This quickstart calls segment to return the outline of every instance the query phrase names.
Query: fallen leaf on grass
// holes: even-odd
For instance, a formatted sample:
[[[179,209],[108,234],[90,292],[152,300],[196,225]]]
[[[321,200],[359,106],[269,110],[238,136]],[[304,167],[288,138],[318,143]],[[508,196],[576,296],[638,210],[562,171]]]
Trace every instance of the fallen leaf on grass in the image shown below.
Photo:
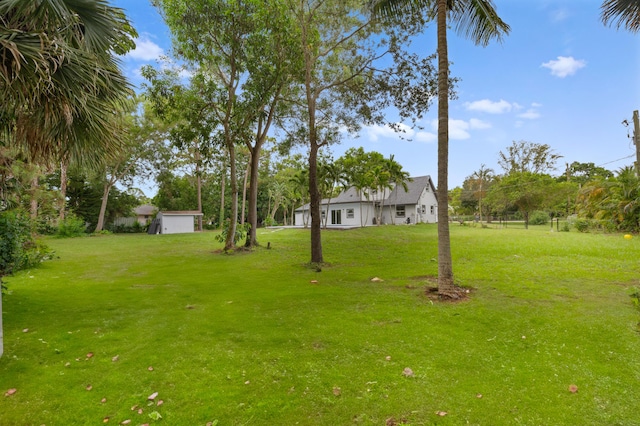
[[[390,361],[391,360],[391,356],[386,356],[385,359],[386,361]]]
[[[569,386],[569,391],[572,393],[576,393],[578,392],[578,388],[577,385],[573,384]]]
[[[371,282],[383,282],[383,280],[382,279],[378,277],[375,277],[371,279]]]
[[[315,284],[319,283],[318,282],[318,280],[311,280],[310,283]]]
[[[131,420],[129,419],[127,419],[123,421],[119,424],[126,425],[131,424]]]
[[[22,330],[23,333],[27,333],[29,330],[30,329],[26,328]]]
[[[447,415],[449,413],[442,411],[438,411],[435,413],[439,416],[443,417]]]
[[[92,358],[94,356],[93,352],[90,352],[86,354],[87,359],[88,358]]]
[[[148,369],[148,371],[154,371],[154,368],[151,366],[149,366]]]
[[[413,377],[414,375],[414,373],[412,369],[408,367],[407,367],[403,370],[402,374],[406,377]]]
[[[480,399],[484,396],[482,394],[478,394],[477,393],[476,398]]]
[[[158,392],[155,392],[150,395],[149,395],[147,399],[153,401],[158,396]]]
[[[91,391],[92,389],[92,385],[87,385],[86,388],[87,391]]]
[[[154,410],[151,414],[150,412],[148,416],[154,420],[157,420],[155,421],[162,419],[162,417],[159,412],[155,411]]]
[[[110,417],[109,419],[109,417],[105,417],[103,420],[103,423],[105,423],[109,422]]]
[[[117,356],[112,357],[112,362],[115,362],[119,360],[119,355],[115,355]]]
[[[101,401],[101,403],[104,403],[102,404],[106,403],[107,399],[106,398],[102,398]]]
[[[10,389],[5,392],[5,396],[9,396],[14,395],[17,391],[17,389],[15,388],[11,388],[13,389]]]
[[[164,401],[162,400],[158,400],[156,404],[158,406],[159,406],[163,405]]]
[[[137,410],[137,413],[140,415],[144,413],[142,412],[144,412],[142,408],[141,408]]]
[[[340,396],[341,394],[341,388],[339,387],[333,387],[333,390],[332,391],[335,396]]]
[[[136,411],[139,407],[137,404],[131,407],[131,411]]]

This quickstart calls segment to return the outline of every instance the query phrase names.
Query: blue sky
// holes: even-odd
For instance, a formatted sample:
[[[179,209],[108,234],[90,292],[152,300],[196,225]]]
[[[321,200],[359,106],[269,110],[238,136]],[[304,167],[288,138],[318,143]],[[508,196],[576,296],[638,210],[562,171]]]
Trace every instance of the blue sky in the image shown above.
[[[640,36],[602,25],[599,16],[600,0],[494,0],[498,13],[511,27],[511,32],[501,44],[494,42],[485,48],[477,46],[453,32],[449,32],[449,57],[452,62],[451,75],[461,79],[457,87],[458,98],[450,102],[450,189],[460,184],[483,164],[499,173],[503,172],[497,164],[498,153],[516,141],[522,140],[549,145],[562,156],[555,174],[561,174],[567,162],[592,162],[614,171],[624,166],[633,164],[636,150],[628,136],[633,130],[622,125],[623,120],[631,121],[633,110],[640,109]],[[336,158],[351,146],[357,146],[391,155],[413,176],[429,174],[435,179],[437,175],[436,107],[435,103],[421,122],[422,130],[410,131],[411,141],[401,138],[389,129],[378,127],[364,128],[356,139],[348,138],[330,150]],[[137,48],[123,59],[124,71],[137,86],[141,83],[139,68],[145,64],[154,64],[159,56],[170,53],[170,35],[161,17],[147,0],[114,0],[113,5],[123,8],[139,33]],[[415,49],[427,55],[435,51],[436,35],[433,23],[412,43]]]

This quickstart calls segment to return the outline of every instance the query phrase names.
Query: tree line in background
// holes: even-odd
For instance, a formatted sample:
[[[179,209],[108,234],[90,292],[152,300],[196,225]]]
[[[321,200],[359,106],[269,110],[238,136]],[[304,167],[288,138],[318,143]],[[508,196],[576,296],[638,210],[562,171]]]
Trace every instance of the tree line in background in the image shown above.
[[[596,229],[611,232],[621,231],[630,232],[640,232],[640,181],[635,167],[627,166],[613,172],[592,163],[571,162],[565,164],[565,171],[556,176],[551,175],[562,156],[554,152],[548,145],[522,141],[517,141],[499,154],[498,163],[504,173],[499,174],[483,165],[466,178],[462,186],[451,191],[451,207],[455,215],[471,215],[474,220],[490,222],[515,217],[524,221],[525,225],[546,223],[553,218],[568,218],[581,231]]]

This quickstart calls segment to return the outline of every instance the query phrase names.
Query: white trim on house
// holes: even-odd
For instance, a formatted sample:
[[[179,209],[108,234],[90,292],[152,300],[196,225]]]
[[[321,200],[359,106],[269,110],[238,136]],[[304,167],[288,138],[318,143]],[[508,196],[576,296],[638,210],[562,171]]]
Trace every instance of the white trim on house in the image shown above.
[[[407,185],[407,192],[401,184],[390,190],[386,189],[381,194],[377,191],[371,189],[358,191],[353,187],[349,188],[334,198],[321,200],[321,210],[323,219],[322,226],[327,221],[327,227],[347,227],[370,226],[375,225],[379,222],[383,224],[420,223],[437,223],[437,201],[434,184],[429,176],[414,177]],[[295,226],[310,227],[310,204],[305,204],[295,210]]]

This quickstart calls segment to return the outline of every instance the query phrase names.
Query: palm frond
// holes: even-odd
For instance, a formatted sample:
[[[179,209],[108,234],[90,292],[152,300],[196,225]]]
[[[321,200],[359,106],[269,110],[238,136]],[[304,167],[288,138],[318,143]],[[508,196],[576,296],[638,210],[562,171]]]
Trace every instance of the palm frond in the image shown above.
[[[605,0],[601,7],[601,18],[604,24],[608,26],[614,26],[618,29],[623,27],[630,31],[635,33],[640,30],[640,0]]]

